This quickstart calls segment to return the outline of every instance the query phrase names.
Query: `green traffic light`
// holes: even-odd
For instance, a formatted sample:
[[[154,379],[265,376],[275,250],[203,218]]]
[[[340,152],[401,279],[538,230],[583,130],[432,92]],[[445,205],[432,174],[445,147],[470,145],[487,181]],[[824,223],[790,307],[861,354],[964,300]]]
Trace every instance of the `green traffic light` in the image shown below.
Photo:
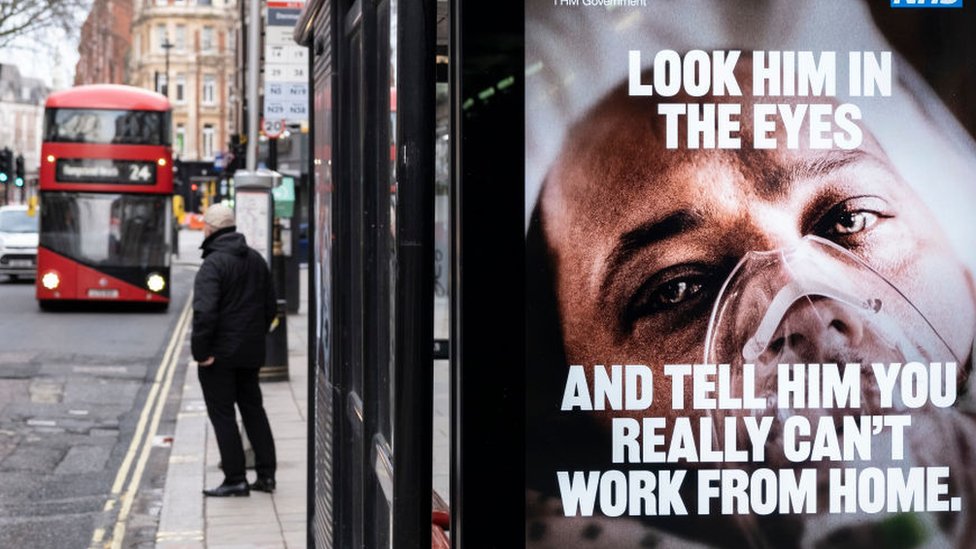
[[[24,183],[24,182],[23,178],[19,177],[18,176],[15,180],[15,185],[18,187],[23,187]]]
[[[6,183],[8,179],[8,177],[6,173],[0,173],[0,183]]]

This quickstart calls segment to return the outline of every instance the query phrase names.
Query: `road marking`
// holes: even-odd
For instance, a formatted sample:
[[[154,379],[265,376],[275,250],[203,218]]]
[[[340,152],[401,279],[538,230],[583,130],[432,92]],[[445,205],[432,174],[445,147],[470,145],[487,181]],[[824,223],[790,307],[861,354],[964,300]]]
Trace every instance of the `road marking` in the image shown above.
[[[167,371],[166,367],[171,361],[177,347],[176,343],[182,336],[184,325],[190,313],[192,300],[188,299],[177,324],[176,328],[164,354],[160,367],[154,380],[129,447],[112,487],[112,494],[116,495],[120,493],[135,454],[141,443],[143,434],[150,411],[159,391],[161,382]]]
[[[128,373],[128,368],[124,366],[76,366],[71,370],[75,373],[100,374],[124,374]]]
[[[169,393],[179,357],[177,349],[181,348],[185,338],[187,325],[190,317],[192,298],[192,291],[186,305],[175,335],[179,337],[171,341],[171,345],[176,341],[169,363],[165,365],[167,369],[163,387],[155,403],[149,430],[141,451],[133,474],[126,491],[120,498],[121,506],[114,529],[110,547],[114,549],[121,549],[128,517],[152,448],[151,442],[158,428],[165,405],[165,396]]]
[[[117,500],[121,503],[112,538],[105,546],[120,547],[125,528],[125,522],[131,509],[133,496],[141,479],[151,447],[152,438],[156,432],[169,390],[179,357],[177,350],[181,348],[191,313],[192,295],[187,300],[165,352],[145,402],[131,442],[113,484],[109,499],[106,503],[105,510],[111,510]],[[125,494],[120,494],[138,453],[139,455],[133,474]],[[99,529],[92,535],[92,546],[99,544],[104,534],[104,529]],[[145,434],[148,426],[149,434]]]
[[[156,539],[157,543],[162,542],[194,541],[204,540],[204,532],[197,530],[192,531],[184,531],[162,532],[157,533]]]
[[[171,455],[169,462],[174,464],[197,463],[201,461],[201,455],[195,454],[184,454],[180,455]]]

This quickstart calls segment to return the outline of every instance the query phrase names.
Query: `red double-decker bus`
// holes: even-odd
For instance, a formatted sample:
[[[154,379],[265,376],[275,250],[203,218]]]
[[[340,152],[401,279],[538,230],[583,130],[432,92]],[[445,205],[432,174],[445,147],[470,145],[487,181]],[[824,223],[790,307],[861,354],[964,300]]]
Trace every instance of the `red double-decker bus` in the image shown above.
[[[36,296],[42,309],[61,301],[102,301],[143,302],[162,309],[168,305],[173,221],[172,208],[173,182],[170,103],[163,95],[140,88],[117,85],[89,85],[52,93],[46,101],[40,177],[40,233],[37,266]]]

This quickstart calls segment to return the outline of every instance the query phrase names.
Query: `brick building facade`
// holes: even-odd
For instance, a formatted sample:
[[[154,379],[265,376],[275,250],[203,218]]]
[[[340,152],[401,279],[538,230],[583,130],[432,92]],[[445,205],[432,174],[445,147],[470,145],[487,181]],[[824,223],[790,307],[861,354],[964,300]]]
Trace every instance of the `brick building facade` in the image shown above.
[[[128,79],[128,59],[131,43],[131,29],[133,14],[133,0],[94,0],[91,10],[82,27],[79,45],[79,60],[76,67],[74,85],[107,83],[124,84]]]

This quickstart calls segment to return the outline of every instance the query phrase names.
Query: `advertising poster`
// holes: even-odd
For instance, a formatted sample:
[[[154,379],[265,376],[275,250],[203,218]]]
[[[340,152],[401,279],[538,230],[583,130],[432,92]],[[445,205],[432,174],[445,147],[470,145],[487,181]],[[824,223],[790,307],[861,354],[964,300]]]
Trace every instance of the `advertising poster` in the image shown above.
[[[976,420],[971,372],[976,321],[976,160],[971,114],[976,88],[950,84],[973,82],[972,31],[950,23],[975,7],[954,1],[768,1],[528,0],[525,13],[526,408],[525,535],[527,547],[698,548],[976,548]]]

